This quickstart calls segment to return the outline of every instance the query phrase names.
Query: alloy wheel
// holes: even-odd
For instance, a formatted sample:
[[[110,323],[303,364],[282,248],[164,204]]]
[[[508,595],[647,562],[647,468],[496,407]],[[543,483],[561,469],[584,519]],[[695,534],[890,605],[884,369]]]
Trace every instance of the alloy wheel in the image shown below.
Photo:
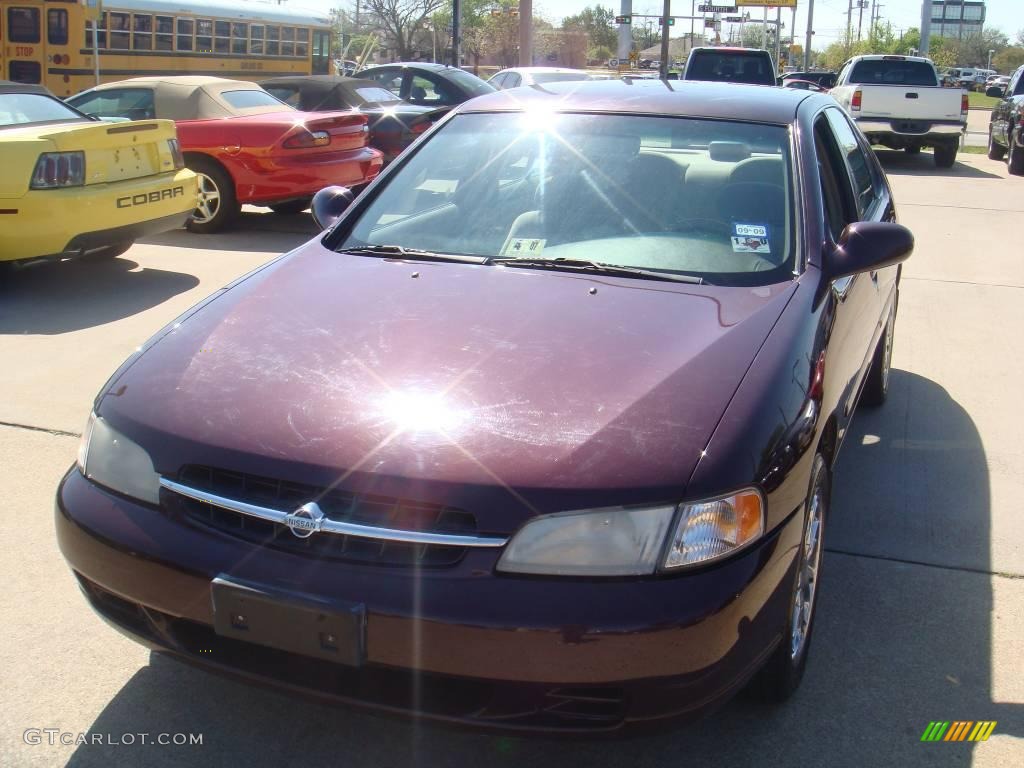
[[[795,660],[800,656],[805,647],[816,602],[818,575],[821,559],[822,528],[825,503],[821,486],[816,485],[809,501],[808,518],[803,538],[796,587],[794,591],[791,630],[790,657]]]
[[[208,223],[216,217],[220,207],[220,191],[212,177],[200,172],[197,175],[198,185],[198,196],[196,208],[193,212],[192,217],[195,222],[202,224]]]

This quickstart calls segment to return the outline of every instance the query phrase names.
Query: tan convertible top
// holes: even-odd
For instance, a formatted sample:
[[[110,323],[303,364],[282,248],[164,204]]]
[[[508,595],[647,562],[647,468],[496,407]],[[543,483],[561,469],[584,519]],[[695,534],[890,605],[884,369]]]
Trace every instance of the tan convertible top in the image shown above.
[[[136,86],[151,88],[154,92],[154,105],[157,118],[176,120],[209,119],[264,114],[294,110],[291,106],[282,103],[243,108],[233,107],[223,96],[224,92],[244,90],[263,91],[256,83],[206,76],[155,76],[135,78],[101,85],[92,90],[98,91]]]

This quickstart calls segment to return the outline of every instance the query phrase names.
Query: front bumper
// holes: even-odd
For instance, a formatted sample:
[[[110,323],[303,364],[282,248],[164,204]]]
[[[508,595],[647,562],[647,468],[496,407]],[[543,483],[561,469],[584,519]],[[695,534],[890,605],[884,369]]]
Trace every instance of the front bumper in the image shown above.
[[[785,623],[795,556],[800,538],[799,515],[794,515],[758,545],[722,564],[674,577],[612,580],[557,579],[495,576],[493,551],[472,550],[457,567],[416,570],[313,560],[281,551],[254,548],[229,536],[193,526],[164,512],[139,505],[95,486],[72,467],[60,485],[55,505],[59,546],[94,608],[118,629],[146,645],[206,668],[318,697],[384,710],[507,730],[556,731],[612,731],[645,721],[699,714],[725,701],[756,671],[778,643]],[[358,669],[227,638],[213,632],[212,580],[223,576],[284,591],[314,592],[323,599],[365,606],[365,663]]]
[[[196,206],[196,177],[190,170],[182,170],[132,180],[61,189],[30,191],[17,200],[3,201],[3,209],[16,211],[0,216],[0,262],[54,256],[75,256],[87,250],[113,245],[166,231],[183,225]]]

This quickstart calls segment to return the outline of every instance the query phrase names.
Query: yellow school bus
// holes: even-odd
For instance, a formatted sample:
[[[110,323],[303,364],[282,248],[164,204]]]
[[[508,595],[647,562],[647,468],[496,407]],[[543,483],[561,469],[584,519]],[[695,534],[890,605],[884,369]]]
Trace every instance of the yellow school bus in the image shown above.
[[[253,81],[283,75],[330,73],[330,21],[326,16],[284,5],[238,0],[0,0],[0,78],[25,83],[41,83],[59,96],[68,96],[97,84],[137,76],[183,74],[219,76]]]

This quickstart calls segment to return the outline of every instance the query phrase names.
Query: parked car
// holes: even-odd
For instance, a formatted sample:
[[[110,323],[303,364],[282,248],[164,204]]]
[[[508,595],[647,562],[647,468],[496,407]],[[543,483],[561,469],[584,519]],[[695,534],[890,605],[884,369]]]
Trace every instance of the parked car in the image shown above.
[[[961,136],[965,133],[969,107],[968,94],[941,88],[934,65],[928,58],[893,55],[868,55],[851,58],[843,67],[830,93],[854,119],[871,143],[916,154],[926,147],[933,147],[936,167],[950,168],[955,162]]]
[[[775,86],[776,82],[775,68],[770,54],[766,50],[718,46],[693,48],[690,52],[681,79],[741,83]]]
[[[520,67],[504,69],[498,72],[487,81],[490,85],[499,90],[505,90],[522,86],[546,85],[557,82],[586,81],[592,79],[587,71],[569,68],[551,67]]]
[[[989,158],[997,160],[1007,157],[1009,172],[1016,175],[1024,175],[1024,65],[1015,71],[1005,86],[994,85],[987,90],[986,94],[1000,100],[993,108],[990,119],[988,150]]]
[[[293,214],[305,209],[314,193],[323,187],[340,182],[359,187],[374,179],[383,164],[382,154],[368,146],[367,116],[350,112],[317,114],[300,112],[272,96],[254,83],[202,76],[138,77],[102,85],[66,99],[84,113],[101,118],[163,118],[175,120],[187,166],[199,176],[199,201],[187,225],[193,232],[208,233],[219,231],[234,220],[243,204],[266,206],[280,214]]]
[[[357,73],[358,78],[373,80],[389,90],[403,100],[415,104],[437,108],[454,106],[474,97],[492,92],[494,88],[480,78],[461,69],[440,64],[416,62],[387,64],[364,69]]]
[[[390,91],[371,80],[323,75],[283,77],[263,81],[259,84],[270,94],[293,107],[306,112],[356,110],[367,117],[370,134],[369,144],[382,152],[386,163],[390,162],[444,114],[448,111],[448,107],[436,108],[403,102]]]
[[[794,71],[785,74],[781,79],[780,84],[784,86],[789,79],[813,82],[826,91],[832,88],[836,81],[837,73],[833,72],[819,71]]]
[[[0,81],[0,248],[0,267],[43,257],[105,259],[121,255],[138,238],[183,226],[196,204],[196,176],[185,168],[172,121],[150,120],[118,126],[98,122],[56,98],[42,86]]]
[[[343,76],[353,76],[359,67],[358,62],[351,60],[342,60],[338,59],[334,62],[336,74]]]
[[[861,134],[830,97],[787,89],[699,83],[673,90],[658,81],[605,81],[522,90],[514,103],[499,93],[461,105],[356,200],[339,187],[317,194],[313,214],[329,231],[211,297],[150,339],[98,393],[78,457],[56,491],[56,538],[90,605],[129,637],[199,666],[370,708],[517,731],[609,731],[715,707],[751,680],[762,695],[784,700],[796,689],[807,664],[830,520],[832,470],[858,401],[876,405],[886,399],[902,262],[912,250],[913,236],[898,223],[886,176]]]

